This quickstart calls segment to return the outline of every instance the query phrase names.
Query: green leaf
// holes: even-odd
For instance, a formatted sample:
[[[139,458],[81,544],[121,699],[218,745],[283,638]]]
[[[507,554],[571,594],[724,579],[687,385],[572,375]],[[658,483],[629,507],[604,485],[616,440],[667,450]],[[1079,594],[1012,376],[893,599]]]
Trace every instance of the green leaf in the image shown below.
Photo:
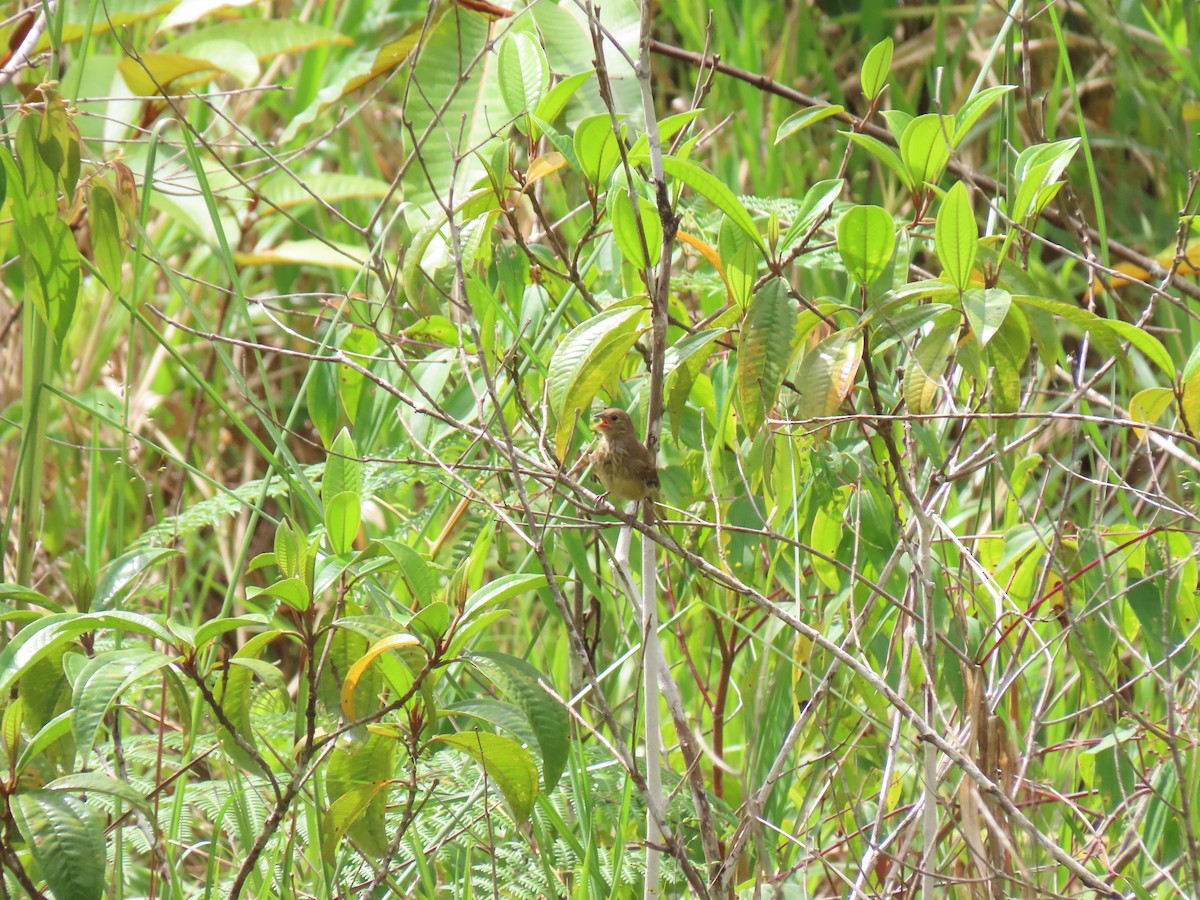
[[[1024,295],[1012,295],[1019,305],[1045,310],[1079,327],[1091,336],[1096,349],[1107,356],[1120,357],[1124,356],[1114,331],[1109,327],[1109,322],[1084,308],[1048,298]]]
[[[943,276],[963,293],[969,288],[978,246],[978,231],[966,187],[962,182],[958,182],[946,195],[942,202],[935,225],[935,249],[944,269]]]
[[[324,520],[327,535],[334,554],[344,554],[352,551],[361,525],[361,495],[355,492],[343,491],[335,496],[326,505]]]
[[[337,391],[337,378],[335,367],[327,362],[315,365],[307,384],[306,397],[309,417],[320,434],[324,446],[329,447],[339,420],[339,411]]]
[[[46,749],[71,732],[71,726],[72,710],[66,710],[45,724],[23,748],[15,766],[15,770],[18,774],[24,771],[33,761],[38,759]],[[12,704],[24,706],[19,697]]]
[[[298,611],[302,612],[310,607],[312,600],[312,593],[304,578],[292,576],[273,583],[260,590],[251,587],[247,588],[247,599],[260,600],[265,597],[277,600]]]
[[[17,824],[39,870],[57,900],[100,900],[106,887],[105,866],[107,857],[103,828],[99,817],[82,801],[64,792],[42,789],[18,793],[11,805]]]
[[[543,761],[543,789],[548,793],[553,790],[568,762],[569,748],[569,718],[565,708],[540,685],[544,682],[549,684],[549,679],[524,660],[503,653],[471,653],[468,659],[501,690],[523,713],[537,742]]]
[[[580,121],[575,130],[573,142],[574,153],[583,174],[597,189],[604,190],[607,186],[609,177],[620,160],[620,139],[614,132],[611,118],[606,112],[587,117]]]
[[[750,214],[730,189],[714,175],[695,163],[676,157],[664,156],[663,161],[664,171],[706,198],[725,214],[754,241],[757,246],[765,252],[767,248]]]
[[[46,785],[47,790],[58,791],[71,794],[90,793],[99,793],[122,800],[135,806],[148,815],[153,815],[152,805],[146,796],[128,783],[100,772],[75,772],[53,780]]]
[[[240,616],[213,619],[202,624],[195,631],[191,640],[191,645],[198,650],[207,646],[212,640],[229,631],[241,628],[264,627],[269,623],[269,619],[261,614],[249,614]]]
[[[628,192],[622,189],[610,193],[608,204],[614,238],[624,257],[638,269],[646,269],[656,265],[661,257],[663,230],[657,207],[643,196],[637,196],[638,209],[640,213],[641,228]]]
[[[735,302],[741,307],[745,307],[750,300],[757,277],[759,263],[762,258],[758,248],[742,229],[736,226],[729,217],[723,217],[718,237],[718,251],[727,284]]]
[[[914,190],[914,183],[908,170],[898,154],[890,147],[878,139],[869,135],[854,133],[848,133],[850,140],[873,155],[898,177],[909,191]]]
[[[143,648],[132,647],[99,654],[88,662],[75,678],[72,699],[73,714],[72,725],[76,746],[76,766],[83,767],[86,763],[106,714],[123,692],[141,679],[171,664],[171,658],[160,652]]]
[[[1132,420],[1146,424],[1154,424],[1160,419],[1164,412],[1174,404],[1176,399],[1173,389],[1158,387],[1143,389],[1133,396],[1129,402],[1129,415]],[[1145,438],[1146,430],[1134,428],[1135,434],[1141,439]]]
[[[889,37],[877,44],[867,53],[862,65],[860,79],[863,93],[867,100],[873,102],[879,95],[886,85],[893,54],[893,40]]]
[[[254,722],[251,713],[251,690],[255,671],[248,666],[230,665],[217,674],[214,694],[229,721],[233,725],[242,741],[252,747],[256,745]],[[262,770],[260,764],[239,744],[225,727],[219,725],[216,729],[224,750],[242,768],[258,772]],[[242,660],[257,660],[270,643],[281,633],[274,629],[252,636],[232,657]]]
[[[777,145],[785,139],[827,118],[838,115],[844,112],[844,107],[837,105],[813,107],[798,112],[785,119],[780,125],[777,130],[774,142]]]
[[[1156,337],[1132,323],[1116,319],[1105,319],[1108,328],[1116,333],[1118,337],[1128,342],[1159,368],[1172,383],[1176,377],[1175,365],[1168,351]]]
[[[639,323],[645,311],[639,307],[625,306],[607,310],[573,328],[555,350],[550,362],[547,388],[550,407],[556,418],[555,445],[560,458],[566,453],[575,424],[576,412],[585,414],[600,386],[622,366],[629,349],[637,339]]]
[[[522,116],[528,111],[536,108],[550,88],[550,68],[544,52],[533,36],[525,32],[510,32],[500,44],[498,72],[501,93],[509,113],[514,117]]]
[[[81,262],[74,236],[66,223],[55,215],[35,217],[26,223],[18,223],[17,235],[21,251],[21,265],[27,299],[33,303],[52,333],[57,344],[62,345],[73,321],[79,292]]]
[[[290,519],[286,519],[276,528],[274,546],[275,562],[281,574],[286,578],[296,577],[302,574],[305,568],[305,557],[306,549],[303,535],[293,525]]]
[[[394,539],[381,539],[379,543],[396,562],[404,579],[413,597],[423,605],[432,600],[437,592],[437,577],[426,559],[410,546]]]
[[[973,289],[966,292],[963,297],[963,306],[969,323],[982,346],[986,346],[1002,325],[1010,309],[1012,298],[1008,291],[994,288],[990,289]]]
[[[957,147],[977,121],[998,98],[1016,89],[1017,85],[999,85],[987,88],[970,98],[955,115],[955,123],[951,143],[952,147]]]
[[[1000,327],[986,347],[987,360],[993,371],[991,379],[991,408],[1004,412],[1011,412],[1019,408],[1021,396],[1021,372],[1030,350],[1030,333],[1025,317],[1019,308],[1011,307]]]
[[[935,329],[923,337],[910,357],[905,371],[903,388],[906,404],[913,414],[922,415],[931,412],[936,406],[936,401],[941,389],[941,382],[955,347],[958,328],[955,324]]]
[[[87,203],[89,226],[96,265],[110,291],[117,293],[121,290],[122,270],[125,244],[124,231],[118,210],[117,200],[112,188],[103,178],[97,177],[90,182],[87,189]]]
[[[798,414],[803,418],[830,416],[834,415],[853,387],[862,355],[862,343],[852,328],[834,333],[810,350],[801,361],[795,379],[799,394]]]
[[[445,744],[467,754],[477,761],[500,789],[517,823],[524,823],[529,817],[538,793],[538,775],[536,765],[531,755],[516,741],[506,736],[475,731],[434,737],[434,740]]]
[[[362,465],[357,449],[348,429],[344,428],[338,433],[327,455],[321,486],[322,495],[327,504],[333,497],[344,492],[360,493],[362,489]]]
[[[592,76],[592,70],[587,70],[567,77],[554,86],[544,95],[536,106],[534,120],[536,125],[540,120],[551,124],[563,110],[570,99],[584,82]],[[541,129],[535,129],[534,138]]]
[[[890,213],[878,206],[855,206],[842,215],[837,226],[837,247],[847,271],[853,279],[864,286],[870,285],[884,272],[891,258],[895,245],[895,225]]]
[[[534,592],[546,586],[548,582],[546,576],[540,573],[512,573],[492,580],[471,594],[467,599],[464,606],[465,618],[469,619],[489,608],[522,594]]]
[[[693,121],[704,111],[701,107],[663,118],[658,123],[660,145],[666,149],[667,142],[677,133]],[[638,166],[645,165],[650,159],[648,134],[642,133],[634,143],[627,155],[631,166]]]
[[[131,596],[141,578],[145,575],[157,564],[180,555],[179,551],[167,548],[141,548],[129,551],[106,564],[101,572],[92,601],[92,611],[102,611],[112,609],[121,605]]]
[[[327,864],[333,865],[339,848],[346,834],[353,831],[356,845],[366,852],[371,858],[379,859],[387,852],[388,846],[386,822],[386,797],[392,783],[388,780],[357,786],[344,793],[331,803],[324,816],[322,854]]]
[[[174,636],[165,628],[149,616],[125,612],[99,612],[86,614],[64,613],[46,615],[22,628],[0,652],[0,694],[6,694],[27,670],[36,663],[85,632],[108,628],[151,635],[169,645],[174,642]]]
[[[907,126],[899,143],[901,158],[916,188],[927,183],[936,185],[950,159],[950,134],[953,128],[953,121],[950,117],[936,114],[928,114],[917,117]]]
[[[1011,193],[1010,217],[1021,224],[1035,215],[1046,200],[1045,190],[1056,182],[1069,164],[1080,144],[1080,138],[1073,138],[1062,141],[1031,146],[1020,154],[1013,170],[1013,182],[1017,189]]]
[[[737,382],[743,425],[750,436],[755,435],[774,406],[792,353],[792,335],[798,315],[797,305],[788,295],[786,283],[779,279],[773,279],[756,293],[747,310],[738,343]]]
[[[347,835],[372,858],[381,858],[387,851],[392,837],[386,825],[386,808],[387,794],[395,774],[397,741],[385,735],[371,733],[365,742],[349,746],[341,745],[331,754],[325,777],[329,797],[332,801],[324,818],[325,833],[322,851],[327,860],[332,860],[341,845],[341,837]]]
[[[781,245],[785,249],[789,247],[805,233],[817,219],[826,214],[841,193],[844,185],[844,179],[830,179],[820,181],[811,186],[802,201],[794,219],[783,237]]]

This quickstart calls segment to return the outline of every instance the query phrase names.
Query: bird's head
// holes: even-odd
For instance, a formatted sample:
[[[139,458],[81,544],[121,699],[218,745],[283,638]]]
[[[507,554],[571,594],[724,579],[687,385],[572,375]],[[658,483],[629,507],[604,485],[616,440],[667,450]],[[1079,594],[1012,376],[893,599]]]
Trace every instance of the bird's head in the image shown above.
[[[618,440],[628,437],[635,437],[635,430],[629,414],[624,410],[617,408],[607,408],[596,415],[592,430],[597,432],[609,440]]]

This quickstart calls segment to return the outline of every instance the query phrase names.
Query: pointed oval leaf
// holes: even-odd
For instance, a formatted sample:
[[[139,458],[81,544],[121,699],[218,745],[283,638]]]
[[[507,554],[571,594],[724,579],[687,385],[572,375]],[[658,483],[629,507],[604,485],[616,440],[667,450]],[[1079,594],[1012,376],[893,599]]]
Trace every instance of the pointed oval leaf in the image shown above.
[[[953,121],[950,117],[932,113],[916,117],[908,124],[899,143],[901,158],[915,186],[919,187],[925,183],[937,184],[950,159],[950,137],[953,130]]]
[[[502,97],[511,116],[517,117],[537,107],[550,88],[550,68],[544,52],[533,36],[525,32],[510,32],[501,45],[499,53],[498,75]]]
[[[625,306],[607,310],[575,327],[556,349],[550,361],[547,388],[550,406],[557,420],[555,444],[560,457],[566,453],[575,424],[576,413],[590,405],[599,387],[623,364],[628,350],[636,340],[638,324],[644,312],[641,308]]]
[[[826,214],[840,194],[844,185],[844,179],[837,178],[819,181],[810,187],[802,201],[794,219],[782,239],[781,248],[785,251],[808,230],[818,219]]]
[[[515,740],[506,736],[476,731],[436,736],[434,740],[465,753],[475,759],[500,789],[517,823],[524,823],[529,817],[538,793],[538,775],[536,765],[531,754]]]
[[[755,282],[761,255],[757,247],[741,228],[737,227],[730,218],[725,217],[722,221],[718,237],[718,250],[727,285],[738,307],[745,307],[750,300]]]
[[[955,324],[935,329],[923,337],[910,357],[904,376],[904,394],[906,404],[913,414],[924,415],[936,408],[936,401],[942,388],[942,381],[955,347],[958,328]]]
[[[839,253],[850,276],[863,286],[872,284],[886,268],[891,258],[895,245],[895,224],[890,214],[879,206],[856,206],[847,211],[839,220],[837,228],[837,242]]]
[[[1001,289],[975,289],[967,291],[963,298],[963,305],[969,324],[982,346],[986,346],[1001,327],[1011,307],[1012,298],[1009,292]]]
[[[777,145],[785,139],[827,118],[838,115],[845,111],[843,106],[836,105],[813,107],[800,111],[786,118],[778,127],[774,142]]]
[[[800,392],[798,414],[804,418],[829,416],[834,414],[853,388],[862,354],[862,343],[851,329],[847,329],[831,335],[807,353],[801,362],[795,380]]]
[[[786,284],[779,278],[772,280],[756,293],[747,310],[738,343],[737,372],[738,398],[740,402],[743,424],[748,434],[754,436],[775,404],[792,352],[792,335],[798,313],[796,304],[788,295]]]
[[[959,181],[946,195],[939,210],[935,227],[935,248],[944,270],[944,279],[950,281],[962,292],[968,289],[978,248],[978,232],[966,186]]]
[[[663,166],[666,173],[679,180],[707,199],[723,212],[754,241],[759,248],[765,251],[766,246],[749,212],[733,192],[715,176],[697,164],[677,157],[663,156]]]
[[[43,877],[57,900],[100,900],[106,887],[105,866],[107,857],[103,829],[99,816],[83,802],[66,792],[38,789],[17,794],[11,807],[20,830]]]
[[[468,659],[484,674],[519,708],[527,720],[541,753],[543,764],[543,789],[548,792],[554,788],[567,765],[569,752],[569,719],[565,708],[540,685],[549,679],[524,660],[503,653],[472,653]]]
[[[609,177],[620,160],[620,140],[614,132],[611,117],[606,113],[585,117],[576,127],[573,140],[574,154],[585,177],[598,189],[603,189],[607,186]]]
[[[1016,89],[1017,85],[997,85],[985,89],[969,99],[955,115],[955,121],[954,130],[951,141],[952,146],[957,147],[966,136],[977,121],[998,98]]]
[[[361,497],[357,492],[343,491],[335,496],[328,502],[325,512],[325,528],[333,553],[338,555],[351,552],[358,535],[361,522]]]
[[[609,195],[609,211],[614,237],[625,259],[639,269],[645,269],[656,265],[661,257],[663,234],[662,224],[656,206],[644,197],[637,196],[638,211],[635,215],[633,203],[627,191],[618,190]]]
[[[1170,388],[1154,387],[1140,391],[1131,398],[1129,405],[1129,415],[1132,420],[1148,425],[1156,423],[1167,409],[1175,403],[1175,392]],[[1135,428],[1134,430],[1139,439],[1144,439],[1146,434],[1145,429]]]
[[[868,101],[874,101],[886,86],[892,60],[894,44],[892,38],[889,37],[875,45],[866,55],[862,65],[860,79],[863,93]]]

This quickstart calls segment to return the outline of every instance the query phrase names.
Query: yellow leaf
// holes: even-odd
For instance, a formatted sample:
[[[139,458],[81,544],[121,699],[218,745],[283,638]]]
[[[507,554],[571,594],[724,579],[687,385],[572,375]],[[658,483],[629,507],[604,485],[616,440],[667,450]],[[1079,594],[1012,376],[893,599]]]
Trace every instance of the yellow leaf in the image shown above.
[[[566,166],[566,159],[561,153],[554,151],[537,157],[530,165],[526,175],[526,184],[524,190],[528,190],[535,182]]]
[[[355,720],[355,691],[364,672],[379,655],[389,650],[420,646],[418,639],[409,634],[397,634],[383,638],[370,647],[364,655],[351,666],[341,689],[341,701],[343,709],[348,719]]]

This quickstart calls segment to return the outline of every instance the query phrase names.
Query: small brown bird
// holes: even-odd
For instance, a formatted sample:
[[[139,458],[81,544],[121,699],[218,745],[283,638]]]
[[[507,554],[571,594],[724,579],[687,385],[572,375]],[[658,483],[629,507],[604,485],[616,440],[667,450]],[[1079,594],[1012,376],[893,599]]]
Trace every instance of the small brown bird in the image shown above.
[[[656,458],[638,438],[630,416],[624,409],[607,408],[595,416],[596,422],[592,429],[601,436],[600,444],[589,454],[593,472],[605,487],[609,500],[619,507],[631,501],[652,501],[657,498],[660,486]]]

